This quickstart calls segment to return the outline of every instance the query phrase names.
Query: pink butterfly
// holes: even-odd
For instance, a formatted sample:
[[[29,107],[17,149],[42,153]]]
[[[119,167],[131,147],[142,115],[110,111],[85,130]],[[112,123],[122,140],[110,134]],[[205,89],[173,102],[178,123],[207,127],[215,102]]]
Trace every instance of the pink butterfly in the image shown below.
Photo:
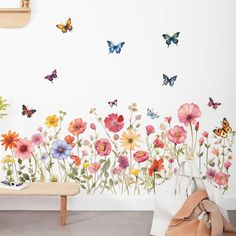
[[[109,101],[108,103],[112,109],[113,106],[117,106],[118,104],[118,100],[116,99],[113,101]]]
[[[56,78],[58,78],[57,75],[57,70],[55,69],[52,73],[52,74],[45,76],[44,79],[46,79],[52,82],[53,84],[53,80]]]
[[[221,105],[221,103],[215,102],[213,100],[210,96],[209,99],[208,106],[213,108],[215,111],[218,107],[219,106]]]

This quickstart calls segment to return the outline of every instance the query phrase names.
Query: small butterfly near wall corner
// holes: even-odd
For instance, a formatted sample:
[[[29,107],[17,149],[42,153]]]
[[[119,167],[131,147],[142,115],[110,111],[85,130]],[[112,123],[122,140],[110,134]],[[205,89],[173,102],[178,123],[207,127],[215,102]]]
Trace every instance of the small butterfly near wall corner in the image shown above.
[[[26,117],[31,118],[32,116],[36,111],[35,109],[28,109],[26,105],[22,105],[22,115],[24,116],[28,116]]]
[[[57,70],[55,69],[51,74],[44,77],[44,79],[46,79],[53,83],[53,80],[56,78],[58,78],[57,74]]]
[[[67,31],[72,31],[73,28],[71,24],[71,18],[69,18],[64,26],[64,24],[57,24],[56,27],[58,27],[62,32],[63,33],[67,33]]]
[[[214,102],[212,98],[210,96],[209,99],[208,106],[213,108],[215,111],[218,107],[219,106],[222,104],[218,102]]]
[[[152,119],[155,119],[161,117],[156,113],[158,112],[154,112],[153,109],[149,109],[148,107],[147,112],[147,116]]]
[[[180,32],[176,32],[173,36],[171,36],[168,34],[164,34],[162,35],[163,37],[166,41],[167,46],[169,47],[170,46],[172,42],[176,45],[178,44],[179,40],[177,39],[179,36]]]
[[[232,132],[232,128],[231,128],[229,123],[226,118],[223,118],[222,124],[222,128],[217,128],[213,130],[214,134],[215,134],[220,137],[225,138],[229,137],[228,136],[228,133],[231,133]]]
[[[163,81],[164,79],[162,86],[164,85],[168,85],[168,84],[172,87],[173,87],[177,78],[177,76],[172,76],[174,77],[169,78],[167,75],[163,74]]]
[[[114,106],[118,106],[118,100],[116,99],[113,101],[109,101],[108,103],[111,108]]]
[[[112,43],[114,42],[108,41],[107,41],[109,49],[109,54],[116,52],[114,53],[119,54],[120,54],[121,50],[125,43],[126,42],[121,42],[118,44],[116,45]]]

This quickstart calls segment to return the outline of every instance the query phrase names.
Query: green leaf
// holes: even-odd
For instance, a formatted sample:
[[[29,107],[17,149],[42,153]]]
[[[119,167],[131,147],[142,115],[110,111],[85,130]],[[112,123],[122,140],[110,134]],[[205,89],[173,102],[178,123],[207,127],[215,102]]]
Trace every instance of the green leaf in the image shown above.
[[[13,173],[12,172],[9,168],[7,171],[7,176],[9,176]]]
[[[29,175],[27,173],[23,173],[22,175],[25,180],[30,180]]]
[[[18,159],[18,163],[21,164],[22,164],[22,160],[20,159]]]
[[[109,179],[109,183],[111,187],[112,187],[114,183],[112,179]]]
[[[109,174],[106,170],[104,173],[105,178],[108,178],[109,176]]]
[[[110,166],[110,159],[108,159],[103,166],[102,171],[104,172],[108,170]]]
[[[67,170],[66,169],[64,164],[62,163],[60,163],[60,165],[63,171]]]
[[[21,182],[25,182],[25,179],[22,177],[20,177],[19,180]]]
[[[208,177],[204,176],[202,178],[203,180],[207,180],[205,179]]]
[[[95,187],[96,183],[93,183],[91,189],[93,189]]]
[[[81,174],[82,176],[85,172],[85,169],[83,167],[81,170]]]
[[[83,185],[81,185],[79,186],[83,189],[85,189],[87,188]]]

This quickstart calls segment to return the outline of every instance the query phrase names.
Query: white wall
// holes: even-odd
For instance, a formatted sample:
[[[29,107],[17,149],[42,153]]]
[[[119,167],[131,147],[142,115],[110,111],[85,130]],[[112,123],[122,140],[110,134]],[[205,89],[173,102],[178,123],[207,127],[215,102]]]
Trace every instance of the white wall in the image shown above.
[[[27,27],[20,29],[0,29],[1,48],[0,65],[1,95],[7,99],[11,105],[8,117],[0,122],[0,133],[4,133],[10,129],[19,131],[22,136],[30,136],[39,125],[43,125],[45,117],[63,109],[69,113],[65,123],[77,117],[82,117],[89,121],[93,121],[88,111],[92,107],[97,107],[101,115],[105,115],[110,111],[106,102],[114,98],[118,98],[119,104],[117,111],[125,113],[128,105],[135,100],[143,114],[148,107],[153,108],[159,112],[161,117],[169,115],[177,117],[177,111],[180,105],[186,102],[193,102],[200,105],[202,112],[201,124],[204,129],[211,130],[216,127],[224,116],[230,120],[232,127],[236,128],[236,112],[234,108],[235,95],[236,51],[236,17],[235,13],[236,5],[235,0],[200,0],[196,1],[190,0],[169,1],[153,0],[144,1],[138,0],[122,0],[118,1],[106,0],[88,0],[84,1],[72,0],[33,0],[32,5],[32,20]],[[179,45],[167,48],[162,37],[163,33],[172,33],[180,31]],[[126,42],[120,55],[109,55],[106,40],[117,42],[122,41]],[[54,25],[62,23],[71,16],[74,29],[72,33],[62,34]],[[236,163],[231,170],[231,188],[225,197],[235,201],[236,195],[236,186],[234,180],[236,176]],[[169,75],[179,75],[176,84],[173,88],[162,86],[162,73]],[[21,116],[21,103],[37,109],[37,113],[31,120]],[[223,104],[217,111],[213,111],[206,106],[209,95]],[[42,78],[57,67],[59,77],[53,85]],[[5,207],[0,201],[0,208]],[[145,122],[150,123],[144,115]],[[96,204],[99,208],[99,199]]]

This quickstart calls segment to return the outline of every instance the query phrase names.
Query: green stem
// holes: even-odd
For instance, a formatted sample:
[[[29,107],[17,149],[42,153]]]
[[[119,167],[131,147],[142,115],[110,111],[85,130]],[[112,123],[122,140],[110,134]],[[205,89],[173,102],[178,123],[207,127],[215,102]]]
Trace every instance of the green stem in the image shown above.
[[[63,180],[61,170],[60,164],[58,159],[57,159],[59,171],[60,177],[61,179],[61,183]]]
[[[192,157],[194,153],[192,152],[194,151],[193,148],[194,144],[193,131],[192,123],[190,122],[191,138],[192,139],[191,150]]]
[[[130,160],[129,173],[129,177],[132,169],[132,153],[131,149],[129,150]]]
[[[63,157],[63,161],[65,169],[65,182],[67,182],[68,172],[67,171],[65,159]]]
[[[16,175],[17,182],[19,182],[19,177],[16,165],[15,161],[14,163],[14,167]],[[11,148],[12,157],[14,158],[14,155],[12,150]]]

